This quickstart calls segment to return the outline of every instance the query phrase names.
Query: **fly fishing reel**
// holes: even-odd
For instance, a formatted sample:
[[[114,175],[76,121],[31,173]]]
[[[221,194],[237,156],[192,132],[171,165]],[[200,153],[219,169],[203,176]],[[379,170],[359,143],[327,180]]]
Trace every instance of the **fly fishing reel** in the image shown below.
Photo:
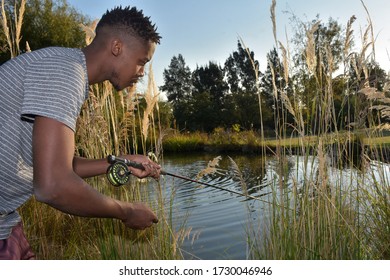
[[[131,171],[129,171],[128,167],[124,162],[118,161],[113,161],[115,162],[111,163],[107,170],[107,177],[109,181],[113,186],[118,187],[119,187],[128,183],[130,179]]]

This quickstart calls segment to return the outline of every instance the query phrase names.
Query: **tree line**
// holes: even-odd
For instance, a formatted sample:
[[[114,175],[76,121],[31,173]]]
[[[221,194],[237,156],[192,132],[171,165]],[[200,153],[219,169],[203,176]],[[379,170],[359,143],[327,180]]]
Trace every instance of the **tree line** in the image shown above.
[[[273,133],[282,127],[293,132],[297,121],[297,108],[299,109],[300,119],[304,124],[306,133],[313,134],[323,131],[343,130],[355,124],[361,113],[368,109],[368,102],[360,92],[363,87],[373,87],[383,91],[387,78],[386,73],[373,58],[372,54],[366,55],[351,51],[354,45],[351,28],[354,18],[353,16],[346,28],[331,18],[323,24],[318,17],[299,26],[306,26],[306,30],[296,30],[292,40],[295,52],[290,57],[286,57],[288,50],[282,47],[270,50],[266,55],[267,66],[264,72],[259,71],[259,64],[253,51],[243,45],[242,41],[237,41],[237,50],[230,54],[223,65],[210,61],[206,66],[199,66],[193,71],[186,65],[184,57],[180,54],[173,57],[168,68],[164,70],[164,84],[159,88],[166,93],[168,101],[172,106],[175,128],[192,131],[198,130],[210,132],[217,127],[261,130],[265,133]],[[321,104],[324,97],[333,100],[324,108]],[[359,122],[361,127],[369,120],[365,118]],[[374,122],[379,123],[382,118],[374,116]],[[366,42],[368,46],[373,42]]]
[[[247,53],[246,49],[238,41],[238,50],[231,54],[222,68],[218,63],[210,61],[206,66],[199,66],[193,71],[186,65],[184,57],[180,54],[173,57],[169,66],[163,73],[164,79],[164,85],[159,88],[166,93],[168,101],[172,106],[173,114],[176,128],[188,130],[192,131],[196,130],[210,132],[217,127],[230,127],[237,124],[244,129],[250,129],[259,126],[258,80],[256,76],[259,72],[256,68],[258,68],[258,62],[254,60],[254,52]]]

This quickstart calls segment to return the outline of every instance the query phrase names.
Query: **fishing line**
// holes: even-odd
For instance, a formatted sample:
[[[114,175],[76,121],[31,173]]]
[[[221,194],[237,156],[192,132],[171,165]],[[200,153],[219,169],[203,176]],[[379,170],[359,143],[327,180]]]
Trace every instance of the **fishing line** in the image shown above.
[[[145,169],[143,165],[137,162],[115,156],[110,154],[107,158],[108,162],[110,165],[107,170],[107,177],[110,183],[114,186],[119,187],[129,182],[130,178],[131,172],[128,168],[129,166],[135,168],[143,170]],[[265,202],[267,202],[256,197],[248,194],[244,194],[237,191],[225,189],[225,188],[212,184],[193,179],[187,177],[161,170],[160,173],[161,175],[165,175],[177,178],[199,184],[207,186],[224,191],[248,198]],[[263,196],[269,194],[267,193],[260,195]]]

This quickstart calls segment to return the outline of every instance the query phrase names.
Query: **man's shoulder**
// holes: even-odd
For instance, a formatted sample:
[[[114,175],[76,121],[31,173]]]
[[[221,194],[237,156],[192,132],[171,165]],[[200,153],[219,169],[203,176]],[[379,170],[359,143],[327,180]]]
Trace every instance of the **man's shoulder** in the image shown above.
[[[1,67],[5,69],[8,67],[18,67],[22,69],[26,69],[30,65],[42,65],[46,64],[50,65],[63,64],[79,64],[82,68],[85,64],[85,58],[83,52],[79,49],[75,48],[55,47],[48,47],[22,54],[4,63]]]
[[[66,60],[71,60],[82,61],[83,59],[83,54],[81,50],[76,48],[54,47],[46,47],[48,48],[43,48],[32,52],[25,55],[29,55],[39,59],[39,58],[44,59],[54,59],[58,58]]]
[[[71,80],[76,80],[83,79],[86,75],[86,61],[83,52],[79,49],[73,48],[53,47],[49,47],[31,52],[28,58],[24,59],[28,61],[26,67],[27,75],[25,76],[35,80],[40,78],[38,77],[48,77],[55,78],[57,74],[59,78],[65,78]]]

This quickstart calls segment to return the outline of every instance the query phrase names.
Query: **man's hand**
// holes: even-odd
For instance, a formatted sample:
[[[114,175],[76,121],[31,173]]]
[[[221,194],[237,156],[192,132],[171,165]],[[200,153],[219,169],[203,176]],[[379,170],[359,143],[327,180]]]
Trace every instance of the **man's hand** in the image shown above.
[[[144,204],[140,203],[131,203],[119,202],[124,212],[124,219],[121,221],[128,227],[137,230],[143,230],[147,228],[152,226],[154,223],[158,223],[158,218],[149,207]]]
[[[127,155],[125,156],[120,156],[122,157],[135,162],[142,164],[144,168],[144,170],[139,169],[131,167],[129,167],[129,168],[133,175],[134,175],[139,178],[152,177],[158,180],[160,176],[161,166],[156,163],[152,161],[147,157],[142,155]]]

